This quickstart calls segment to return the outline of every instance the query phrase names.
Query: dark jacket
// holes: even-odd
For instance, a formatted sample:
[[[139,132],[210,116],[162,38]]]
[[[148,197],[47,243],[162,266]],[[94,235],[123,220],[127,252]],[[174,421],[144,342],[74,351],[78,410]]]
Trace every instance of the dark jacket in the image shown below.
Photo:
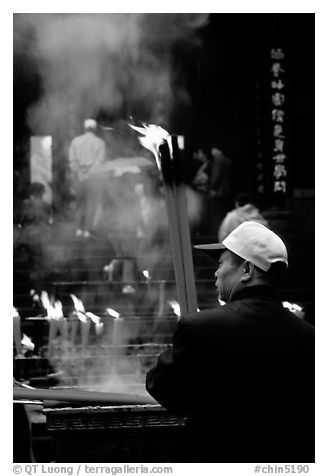
[[[309,462],[314,461],[314,328],[285,309],[277,298],[273,289],[267,286],[255,286],[236,293],[232,302],[223,306],[182,317],[173,339],[173,349],[161,354],[156,367],[147,374],[146,386],[149,393],[161,404],[169,410],[188,415],[186,436],[176,456],[176,461],[189,462]]]
[[[213,158],[210,177],[209,184],[210,191],[215,192],[215,198],[229,197],[231,194],[231,159],[226,156],[223,153],[218,156]]]

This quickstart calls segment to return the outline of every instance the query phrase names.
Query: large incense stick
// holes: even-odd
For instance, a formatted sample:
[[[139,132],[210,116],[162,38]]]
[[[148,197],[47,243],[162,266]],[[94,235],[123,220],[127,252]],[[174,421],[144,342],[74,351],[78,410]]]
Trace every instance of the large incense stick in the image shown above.
[[[183,258],[184,274],[187,300],[188,312],[191,313],[197,311],[197,298],[194,273],[190,232],[187,204],[184,182],[183,181],[181,158],[178,146],[177,137],[178,136],[172,135],[173,165],[175,188],[175,197],[177,205],[179,231]]]
[[[176,136],[172,136],[161,127],[153,124],[142,127],[130,126],[135,130],[144,135],[139,141],[145,147],[153,152],[155,156],[157,164],[162,171],[164,182],[164,189],[167,212],[169,224],[169,230],[176,283],[178,299],[182,315],[184,314],[197,311],[197,301],[195,285],[188,217],[184,185],[183,184],[180,157]],[[172,148],[172,158],[169,149],[169,142],[171,138]]]
[[[176,281],[177,293],[178,300],[180,305],[182,314],[188,314],[188,308],[185,281],[181,243],[179,232],[179,227],[176,204],[174,189],[174,180],[171,158],[167,141],[159,147],[162,171],[164,180],[164,189],[169,225],[169,229],[173,262]]]

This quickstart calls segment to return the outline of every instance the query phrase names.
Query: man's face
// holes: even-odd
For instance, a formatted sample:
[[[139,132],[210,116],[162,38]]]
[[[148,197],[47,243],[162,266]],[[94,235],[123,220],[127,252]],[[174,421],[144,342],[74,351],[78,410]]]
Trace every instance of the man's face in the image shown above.
[[[230,251],[226,250],[220,255],[218,268],[215,273],[216,280],[215,285],[218,290],[219,299],[225,302],[229,302],[232,294],[235,290],[239,282],[243,272],[243,263],[238,264],[233,260],[233,256]]]

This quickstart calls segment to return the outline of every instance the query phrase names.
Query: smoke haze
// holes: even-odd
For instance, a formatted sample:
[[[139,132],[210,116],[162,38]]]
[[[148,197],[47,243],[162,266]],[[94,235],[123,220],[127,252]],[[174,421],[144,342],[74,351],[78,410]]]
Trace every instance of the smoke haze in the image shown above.
[[[208,14],[146,14],[142,13],[112,14],[14,14],[14,54],[29,54],[37,62],[42,81],[42,97],[29,109],[29,125],[35,135],[59,133],[68,127],[75,128],[83,118],[96,115],[101,111],[114,116],[124,113],[128,115],[138,109],[151,120],[159,113],[158,108],[164,107],[167,113],[170,109],[174,95],[172,89],[172,77],[173,69],[171,49],[178,42],[192,43],[197,42],[196,30],[207,23]],[[27,51],[27,41],[32,43]],[[69,120],[78,122],[70,125]]]
[[[27,69],[32,63],[40,76],[41,93],[28,109],[28,124],[34,136],[52,135],[56,146],[56,160],[67,160],[68,141],[80,131],[85,117],[109,117],[111,126],[118,124],[117,130],[124,128],[118,120],[134,116],[136,120],[158,123],[165,122],[177,97],[188,103],[189,99],[187,91],[177,88],[174,79],[173,47],[177,44],[197,46],[197,30],[207,23],[208,14],[14,14],[14,56],[18,62],[22,58]],[[104,208],[100,226],[102,234],[112,245],[112,250],[93,275],[83,276],[86,281],[99,281],[104,266],[115,256],[134,256],[139,270],[148,269],[152,279],[173,279],[173,270],[169,247],[168,224],[163,198],[159,191],[159,175],[155,165],[154,168],[142,169],[139,174],[108,175],[102,177],[108,208]],[[66,269],[66,277],[72,278],[76,260],[71,247],[56,246],[74,237],[73,211],[67,208],[67,215],[51,227],[30,225],[28,230],[17,230],[14,241],[17,248],[22,243],[33,251],[33,260],[25,265],[30,270],[32,285],[39,291],[47,277],[56,276],[57,268]],[[96,375],[105,389],[125,383],[120,368],[112,369],[112,356],[102,360],[95,358],[87,369],[78,367],[79,355],[75,355],[71,366],[72,351],[65,347],[60,359],[52,362],[54,369],[71,377],[76,376],[80,384],[84,383],[80,376]],[[115,137],[112,132],[103,131],[102,135],[108,146],[108,157],[133,157],[133,142],[125,135]],[[121,362],[127,374],[135,375],[135,384],[142,382],[148,362],[131,356],[125,360],[121,357]],[[195,222],[200,213],[200,204],[194,192],[187,188],[188,209],[190,221]],[[150,286],[145,298],[156,318],[164,313],[157,310],[158,288]],[[132,328],[124,336],[123,345],[132,337],[139,336],[140,329]],[[135,239],[134,234],[142,222],[144,226],[140,239]],[[104,304],[98,295],[102,309],[112,305],[107,294]],[[176,296],[166,293],[163,307]],[[86,248],[83,263],[91,268],[92,260],[88,261]],[[79,297],[88,304],[88,298],[80,289]],[[111,332],[103,338],[105,346],[110,341]],[[143,192],[137,192],[135,187],[143,184]],[[48,244],[55,235],[56,241],[52,247]],[[80,281],[80,274],[75,280]]]

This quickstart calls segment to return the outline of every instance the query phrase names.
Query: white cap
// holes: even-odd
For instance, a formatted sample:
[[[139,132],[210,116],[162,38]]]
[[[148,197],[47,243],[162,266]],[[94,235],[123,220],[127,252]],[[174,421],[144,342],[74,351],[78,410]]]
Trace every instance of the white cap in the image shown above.
[[[200,245],[196,245],[195,248],[203,250],[213,257],[219,257],[220,253],[226,249],[234,253],[244,259],[251,262],[264,271],[268,271],[272,263],[279,262],[284,262],[288,267],[288,255],[286,247],[284,243],[279,236],[265,226],[259,223],[251,221],[245,221],[229,234],[221,243],[217,243]]]
[[[91,128],[92,129],[96,129],[97,127],[97,122],[93,119],[92,119],[89,118],[84,121],[84,128],[87,129]]]

